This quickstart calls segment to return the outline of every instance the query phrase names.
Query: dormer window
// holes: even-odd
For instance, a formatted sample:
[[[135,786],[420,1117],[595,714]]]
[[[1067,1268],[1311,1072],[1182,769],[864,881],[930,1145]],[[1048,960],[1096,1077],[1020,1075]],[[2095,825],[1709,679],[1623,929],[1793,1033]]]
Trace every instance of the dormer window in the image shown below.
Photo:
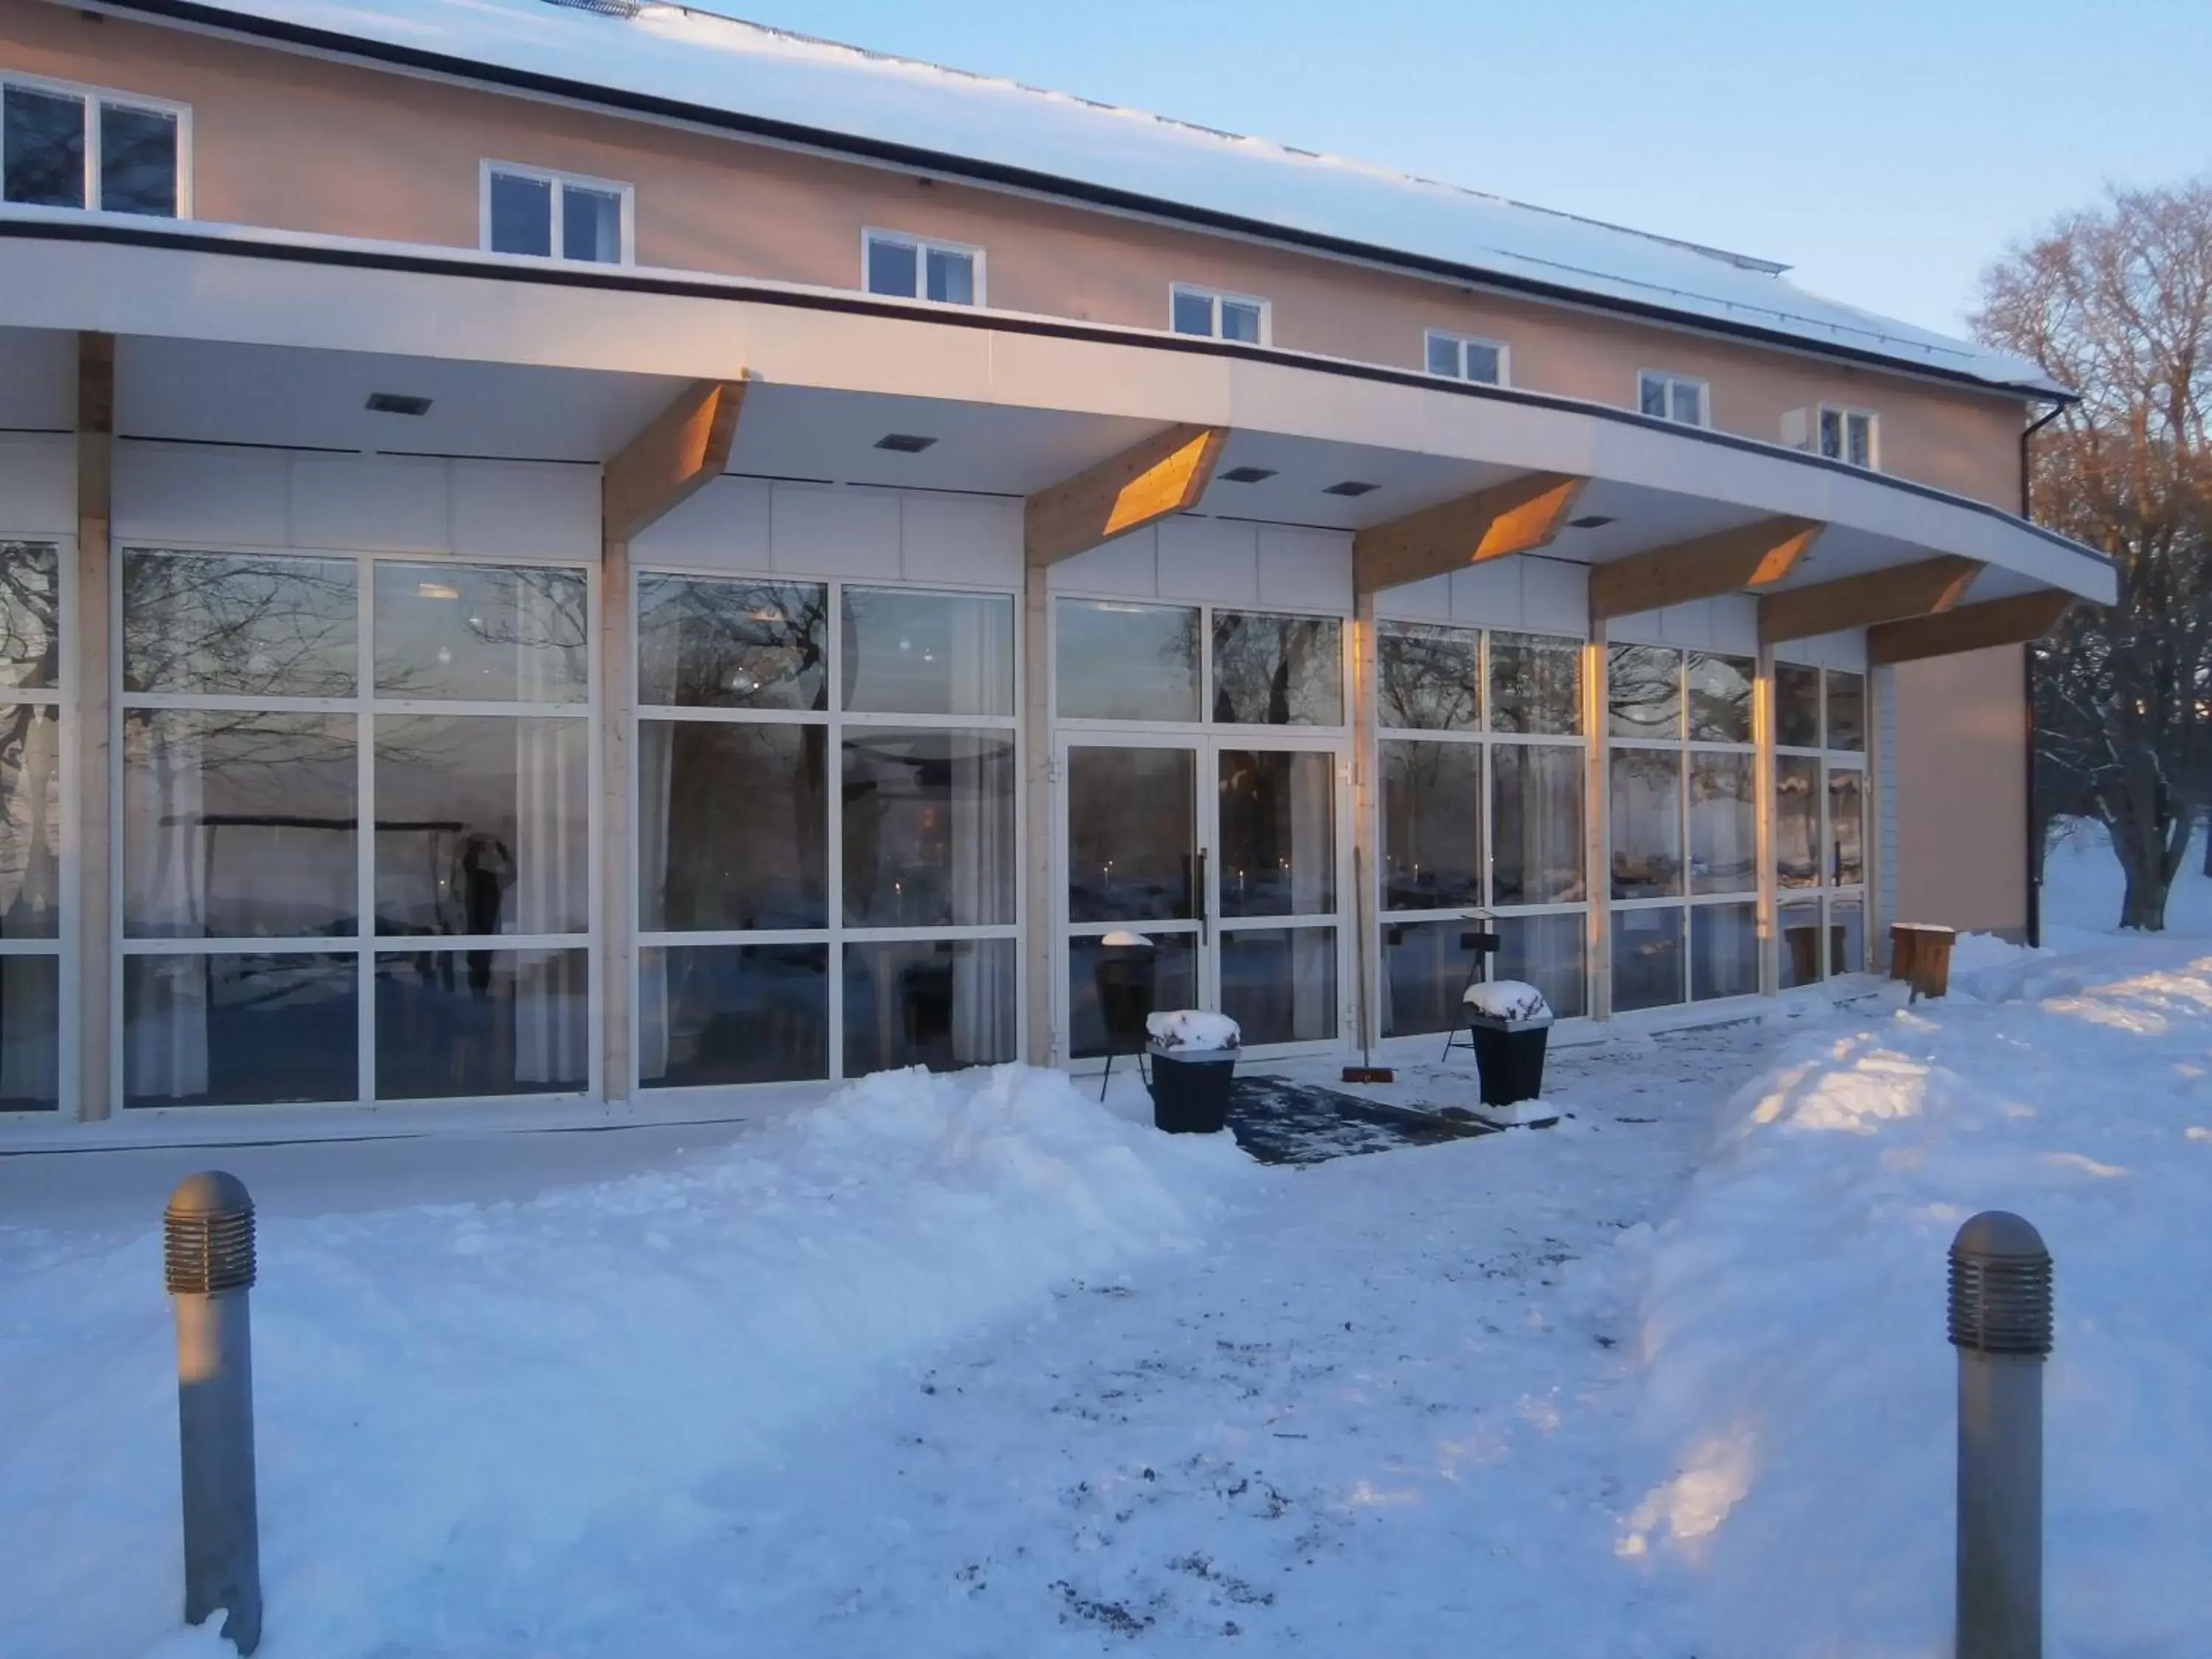
[[[0,77],[0,199],[13,204],[106,211],[174,218],[185,210],[183,183],[188,112],[182,106],[62,83],[10,76]]]
[[[586,263],[629,264],[634,257],[633,188],[626,184],[505,163],[486,162],[483,168],[481,245],[489,252]]]

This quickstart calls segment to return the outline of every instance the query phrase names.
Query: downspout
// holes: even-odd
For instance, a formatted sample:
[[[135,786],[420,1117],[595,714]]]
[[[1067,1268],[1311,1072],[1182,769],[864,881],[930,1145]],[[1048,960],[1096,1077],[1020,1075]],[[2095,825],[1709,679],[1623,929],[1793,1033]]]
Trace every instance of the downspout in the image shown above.
[[[2027,752],[2025,769],[2026,842],[2026,891],[2025,942],[2032,948],[2041,946],[2040,891],[2043,876],[2044,838],[2039,819],[2037,719],[2038,695],[2034,648],[2033,641],[2022,650]],[[2020,515],[2025,520],[2033,520],[2033,501],[2030,439],[2063,412],[2068,404],[2061,401],[2023,429],[2020,437]]]

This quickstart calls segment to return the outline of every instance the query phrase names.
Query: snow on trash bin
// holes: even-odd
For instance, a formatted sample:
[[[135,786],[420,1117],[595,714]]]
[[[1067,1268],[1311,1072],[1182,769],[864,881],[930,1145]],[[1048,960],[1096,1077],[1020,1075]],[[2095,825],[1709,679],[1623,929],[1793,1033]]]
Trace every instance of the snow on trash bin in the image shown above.
[[[1241,1030],[1237,1022],[1225,1015],[1198,1010],[1155,1012],[1147,1017],[1146,1029],[1155,1045],[1167,1052],[1189,1052],[1234,1050],[1241,1045]]]
[[[1551,1021],[1553,1013],[1540,991],[1528,983],[1510,979],[1470,984],[1463,994],[1463,1000],[1471,1014],[1491,1020],[1515,1025]]]

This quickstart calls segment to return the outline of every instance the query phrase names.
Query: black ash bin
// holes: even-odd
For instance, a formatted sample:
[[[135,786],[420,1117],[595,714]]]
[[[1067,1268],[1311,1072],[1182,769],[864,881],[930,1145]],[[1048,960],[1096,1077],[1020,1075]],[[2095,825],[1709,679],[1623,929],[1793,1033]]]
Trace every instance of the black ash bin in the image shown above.
[[[1540,1097],[1552,1013],[1539,992],[1516,981],[1494,981],[1468,988],[1466,1010],[1480,1080],[1480,1098],[1485,1106],[1505,1108]],[[1501,1009],[1495,1013],[1485,1003]]]
[[[1154,1021],[1153,1039],[1148,1048],[1152,1070],[1151,1086],[1156,1127],[1164,1132],[1179,1133],[1220,1133],[1226,1127],[1226,1114],[1238,1049],[1234,1028],[1225,1047],[1194,1047],[1176,1041],[1164,1022],[1172,1023],[1174,1015]]]

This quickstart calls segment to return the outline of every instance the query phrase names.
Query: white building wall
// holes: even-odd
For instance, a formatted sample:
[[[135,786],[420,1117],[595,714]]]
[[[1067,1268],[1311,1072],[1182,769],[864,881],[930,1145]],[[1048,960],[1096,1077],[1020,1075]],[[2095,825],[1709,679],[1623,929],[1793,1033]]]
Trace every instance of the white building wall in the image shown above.
[[[1022,502],[1008,498],[725,477],[713,482],[632,541],[631,556],[635,565],[1018,589],[1023,576]]]
[[[1184,514],[1085,552],[1053,566],[1048,580],[1052,590],[1286,611],[1348,613],[1352,606],[1352,538],[1348,532],[1265,525]],[[1016,539],[1018,550],[1019,504],[1015,502]]]
[[[0,432],[0,537],[75,536],[77,531],[74,438],[64,434]]]
[[[1588,630],[1587,568],[1577,563],[1535,556],[1499,560],[1382,592],[1376,599],[1377,615],[1387,619],[1455,623],[1585,637]]]

